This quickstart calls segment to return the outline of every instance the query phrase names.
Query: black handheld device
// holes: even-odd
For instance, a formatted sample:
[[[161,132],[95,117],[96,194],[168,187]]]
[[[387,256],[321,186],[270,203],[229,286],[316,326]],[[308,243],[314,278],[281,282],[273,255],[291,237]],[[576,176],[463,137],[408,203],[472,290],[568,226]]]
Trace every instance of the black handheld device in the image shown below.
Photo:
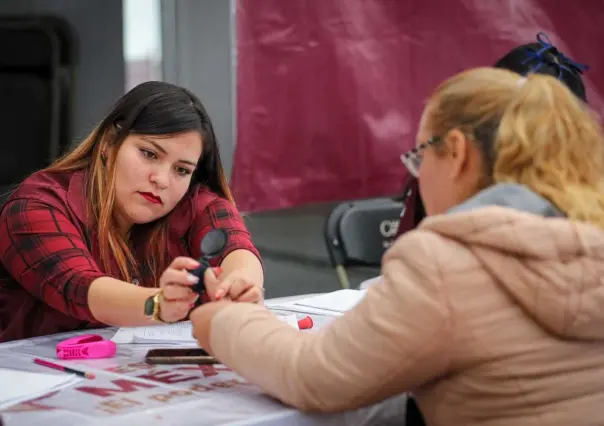
[[[190,273],[198,277],[200,281],[191,288],[201,296],[206,292],[205,284],[204,280],[205,272],[210,266],[209,260],[221,254],[227,245],[228,241],[228,234],[226,230],[222,228],[216,228],[208,232],[202,239],[200,246],[202,255],[198,260],[201,265]]]

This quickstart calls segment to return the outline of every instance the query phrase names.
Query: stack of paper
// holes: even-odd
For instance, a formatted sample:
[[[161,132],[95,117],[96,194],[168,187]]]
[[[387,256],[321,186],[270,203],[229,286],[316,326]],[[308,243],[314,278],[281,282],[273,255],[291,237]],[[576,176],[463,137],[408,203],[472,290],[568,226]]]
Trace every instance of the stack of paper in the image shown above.
[[[118,330],[111,340],[118,344],[143,344],[152,345],[156,344],[161,345],[194,346],[198,346],[197,342],[193,336],[192,323],[189,321],[172,324],[159,325],[144,327],[123,327]],[[298,327],[295,315],[277,315],[279,319],[293,326]]]
[[[339,313],[343,313],[350,310],[364,298],[366,294],[366,290],[359,290],[346,289],[295,301],[292,303],[297,306],[323,310]]]
[[[190,321],[176,323],[144,327],[123,327],[118,330],[112,339],[116,344],[128,344],[132,343],[145,344],[161,344],[197,346],[197,343],[192,334],[192,325]]]
[[[56,374],[35,373],[33,372],[0,368],[0,407],[0,411],[10,406],[40,397],[51,392],[75,384],[83,379],[73,374],[62,373]]]
[[[268,300],[265,305],[271,309],[307,314],[311,314],[329,316],[339,316],[356,306],[366,295],[366,290],[361,290],[346,289],[284,303],[272,303]]]
[[[295,314],[288,314],[284,313],[274,312],[275,315],[282,321],[297,329],[299,328],[298,325],[298,320]]]

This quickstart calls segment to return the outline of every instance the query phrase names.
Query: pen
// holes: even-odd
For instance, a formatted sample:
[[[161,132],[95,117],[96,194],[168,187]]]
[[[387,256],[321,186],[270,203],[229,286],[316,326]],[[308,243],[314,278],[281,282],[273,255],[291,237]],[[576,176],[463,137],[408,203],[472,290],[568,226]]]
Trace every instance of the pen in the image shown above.
[[[89,379],[94,379],[95,375],[91,373],[77,370],[47,361],[38,358],[34,358],[34,363],[61,371],[68,373],[76,374],[78,376],[83,377]]]

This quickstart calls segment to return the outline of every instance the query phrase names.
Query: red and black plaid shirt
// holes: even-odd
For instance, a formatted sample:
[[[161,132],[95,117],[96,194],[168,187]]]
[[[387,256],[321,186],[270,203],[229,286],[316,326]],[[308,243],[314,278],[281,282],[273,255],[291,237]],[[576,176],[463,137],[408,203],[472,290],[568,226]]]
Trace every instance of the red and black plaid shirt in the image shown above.
[[[120,277],[116,264],[108,271],[103,270],[95,230],[86,225],[85,208],[84,171],[68,173],[53,173],[39,172],[26,179],[9,199],[0,213],[0,342],[86,328],[104,326],[94,319],[88,306],[88,291],[91,281],[102,276]],[[219,265],[226,255],[236,249],[245,249],[259,255],[239,214],[231,203],[202,187],[193,194],[187,195],[169,215],[168,254],[170,260],[180,255],[198,258],[201,254],[199,246],[202,238],[211,228],[225,228],[229,234],[229,242],[221,257],[211,260],[213,265]],[[141,249],[146,236],[144,228],[136,226],[132,233],[132,249],[140,265],[144,255]],[[144,275],[136,278],[140,285],[151,287],[157,285]]]

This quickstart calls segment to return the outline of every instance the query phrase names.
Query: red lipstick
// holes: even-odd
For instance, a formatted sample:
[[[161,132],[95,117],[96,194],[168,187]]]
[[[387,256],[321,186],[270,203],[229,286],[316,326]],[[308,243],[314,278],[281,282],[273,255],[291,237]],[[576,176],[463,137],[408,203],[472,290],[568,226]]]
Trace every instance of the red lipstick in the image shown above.
[[[162,204],[162,201],[160,197],[148,192],[139,192],[140,195],[148,201],[152,203],[158,204]]]

